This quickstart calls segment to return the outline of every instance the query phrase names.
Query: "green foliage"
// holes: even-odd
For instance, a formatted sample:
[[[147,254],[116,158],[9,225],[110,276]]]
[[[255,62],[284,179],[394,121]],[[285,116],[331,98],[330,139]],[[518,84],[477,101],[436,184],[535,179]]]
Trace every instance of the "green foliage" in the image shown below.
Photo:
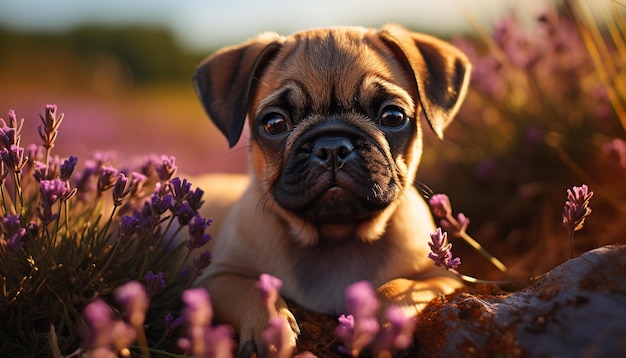
[[[46,67],[41,70],[63,69],[70,63],[76,68],[83,68],[102,58],[110,58],[119,62],[133,81],[140,84],[144,83],[190,81],[195,67],[204,55],[194,54],[182,48],[176,41],[171,33],[164,28],[143,26],[111,27],[92,25],[85,25],[71,30],[65,33],[22,33],[0,28],[0,64],[5,68],[29,67],[28,64],[43,61]],[[63,59],[64,64],[57,63],[58,59]]]

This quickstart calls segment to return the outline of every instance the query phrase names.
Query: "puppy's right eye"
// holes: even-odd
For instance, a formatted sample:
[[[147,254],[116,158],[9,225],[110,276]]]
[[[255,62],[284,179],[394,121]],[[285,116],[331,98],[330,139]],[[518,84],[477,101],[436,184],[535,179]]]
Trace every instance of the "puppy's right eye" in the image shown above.
[[[287,132],[290,128],[289,122],[284,118],[284,116],[278,113],[273,113],[266,116],[263,121],[263,127],[266,133],[273,135],[278,135]]]
[[[393,106],[387,106],[380,116],[380,124],[385,127],[392,128],[398,128],[402,126],[406,121],[406,115],[402,110],[397,107]]]

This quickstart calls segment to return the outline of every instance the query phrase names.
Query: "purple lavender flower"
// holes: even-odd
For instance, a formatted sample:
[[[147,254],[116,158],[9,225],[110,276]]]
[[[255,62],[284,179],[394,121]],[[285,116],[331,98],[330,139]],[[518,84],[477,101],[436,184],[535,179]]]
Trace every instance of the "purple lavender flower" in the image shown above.
[[[16,130],[6,125],[4,121],[0,119],[0,149],[3,148],[10,148],[10,146],[16,144]]]
[[[28,235],[30,235],[30,237],[37,237],[37,236],[39,232],[39,227],[34,221],[30,221],[27,225],[26,227]]]
[[[171,314],[169,313],[164,316],[165,328],[166,332],[170,334],[182,326],[182,325],[185,321],[183,316],[180,316],[176,318]]]
[[[173,198],[171,194],[162,195],[156,191],[151,198],[151,203],[155,213],[159,215],[163,214],[166,211],[171,208]]]
[[[171,156],[166,156],[161,156],[161,164],[156,166],[157,175],[162,182],[168,182],[172,179],[175,174],[177,170],[177,166],[175,164],[175,157]]]
[[[28,158],[24,156],[24,149],[18,145],[12,144],[9,148],[5,148],[0,151],[0,157],[7,167],[13,171],[17,173],[21,171],[23,167],[27,164]]]
[[[276,277],[265,273],[260,275],[259,279],[256,284],[256,286],[261,294],[268,310],[270,312],[270,316],[277,314],[276,309],[276,302],[278,301],[281,287],[282,287],[282,280]]]
[[[111,344],[116,352],[119,352],[128,347],[136,340],[137,334],[137,330],[133,327],[127,323],[121,320],[116,320],[110,328]],[[116,357],[120,356],[120,354],[115,354],[111,357]]]
[[[103,166],[100,170],[100,174],[98,179],[97,188],[99,194],[101,194],[105,191],[114,187],[119,171],[111,166]]]
[[[88,348],[94,348],[105,347],[109,345],[111,341],[110,333],[109,329],[113,323],[113,311],[102,299],[96,299],[88,304],[83,311],[83,316],[88,328],[88,333],[84,342]]]
[[[51,180],[60,177],[60,164],[58,156],[53,156],[48,158],[47,164],[42,162],[36,161],[33,162],[34,171],[33,175],[37,181],[46,180]]]
[[[196,213],[190,206],[187,202],[183,202],[175,208],[173,212],[174,216],[178,217],[179,223],[184,226],[189,224],[192,219],[196,216]]]
[[[276,307],[279,298],[282,281],[277,277],[267,274],[261,274],[256,284],[263,298],[269,314],[268,326],[262,334],[262,336],[270,351],[272,357],[292,357],[295,346],[291,328],[287,320],[278,314]]]
[[[149,203],[144,203],[142,210],[134,214],[139,220],[139,224],[138,228],[139,232],[144,233],[150,233],[157,225],[157,218],[155,217],[155,213],[153,208]]]
[[[188,334],[187,338],[179,340],[179,346],[194,356],[203,357],[228,357],[232,356],[232,350],[234,346],[234,342],[232,338],[234,332],[231,327],[223,325],[212,327],[211,322],[213,317],[213,313],[208,292],[204,288],[199,287],[191,289],[185,290],[182,295],[182,299],[185,306],[183,309],[183,315],[185,320],[188,324]]]
[[[187,202],[192,209],[193,210],[197,212],[201,207],[203,203],[202,199],[204,192],[200,188],[196,188],[194,191],[189,193],[187,197]]]
[[[133,172],[131,175],[131,192],[130,194],[132,198],[139,198],[143,196],[143,194],[144,186],[147,181],[147,176],[137,172]]]
[[[186,246],[191,249],[199,248],[207,243],[211,239],[211,235],[204,233],[210,224],[210,220],[204,220],[201,216],[196,214],[192,222],[190,222],[188,227],[190,238],[186,242]]]
[[[447,195],[443,194],[437,194],[430,197],[429,203],[433,215],[440,220],[440,224],[444,230],[451,233],[456,236],[462,236],[465,232],[470,222],[468,218],[463,213],[459,213],[457,218],[454,217],[452,213],[452,209],[450,201]]]
[[[166,283],[163,272],[158,272],[160,273],[155,274],[150,270],[144,277],[144,282],[146,291],[148,296],[152,297],[160,293],[166,287]]]
[[[20,146],[20,134],[23,123],[23,119],[18,123],[14,110],[9,110],[8,115],[8,125],[4,120],[0,118],[0,149],[5,148],[9,149],[11,145]]]
[[[52,206],[58,201],[67,199],[71,193],[66,182],[60,179],[54,179],[50,180],[40,180],[40,206],[38,209],[38,215],[44,227],[58,218],[58,214],[52,214]]]
[[[443,230],[451,233],[455,236],[461,236],[466,230],[469,225],[470,221],[463,213],[459,213],[456,219],[452,216],[449,218],[445,218],[440,220],[440,224]]]
[[[181,181],[180,177],[176,177],[170,180],[170,187],[175,199],[180,202],[185,200],[190,191],[191,183],[186,180],[188,179],[184,179]]]
[[[43,142],[43,146],[47,149],[54,147],[55,140],[58,134],[58,129],[63,119],[63,113],[57,118],[56,112],[57,110],[57,105],[46,105],[46,110],[45,117],[40,115],[42,126],[38,127],[39,134]]]
[[[134,327],[139,327],[143,325],[145,318],[145,316],[149,306],[149,298],[143,285],[136,281],[131,281],[119,287],[113,292],[116,299],[124,308],[124,314],[130,324]]]
[[[341,336],[344,346],[342,350],[347,353],[353,356],[358,356],[363,349],[373,342],[380,327],[376,315],[377,312],[380,307],[380,303],[376,297],[372,284],[366,281],[363,281],[352,284],[346,288],[346,294],[347,310],[351,317],[345,316],[340,322],[340,326],[336,329],[336,333]],[[350,331],[348,324],[352,318],[354,325],[352,337],[347,335]]]
[[[337,318],[339,323],[335,331],[338,338],[343,342],[348,342],[352,340],[354,336],[354,332],[355,326],[354,317],[349,314],[347,315],[343,314]],[[351,352],[343,352],[348,354]]]
[[[129,184],[130,182],[129,178],[123,173],[119,173],[115,182],[112,193],[114,206],[120,206],[124,198],[129,195],[132,189]]]
[[[432,196],[429,200],[429,204],[434,215],[438,218],[445,218],[452,215],[452,210],[450,202],[448,196],[445,194],[437,194]]]
[[[68,159],[64,160],[64,161],[60,166],[60,178],[65,181],[69,180],[70,179],[78,160],[78,158],[74,156],[70,156]]]
[[[21,131],[23,124],[23,118],[22,120],[18,122],[15,111],[11,108],[8,112],[8,114],[9,126],[15,129],[18,136]]]
[[[212,328],[207,328],[203,330],[196,330],[201,333],[202,333],[201,340],[186,338],[180,339],[178,343],[180,347],[186,351],[191,352],[193,356],[211,358],[228,358],[233,356],[232,353],[235,346],[235,341],[233,340],[234,332],[231,326],[223,325],[219,325]]]
[[[193,267],[195,272],[199,275],[201,271],[205,268],[209,266],[212,260],[212,254],[210,250],[206,250],[199,255],[195,258],[193,260]]]
[[[41,146],[34,144],[30,144],[25,147],[25,156],[28,157],[28,164],[29,166],[33,166],[35,161],[37,161],[41,162],[44,158],[45,152],[44,154],[45,149]]]
[[[446,269],[451,270],[456,269],[461,263],[460,258],[456,257],[457,258],[452,259],[452,255],[451,250],[452,244],[447,241],[447,232],[442,232],[441,228],[437,228],[436,232],[430,234],[431,238],[431,242],[428,243],[432,251],[427,256],[434,261],[436,266],[444,266]]]
[[[210,297],[206,289],[197,286],[196,288],[188,289],[183,292],[181,297],[185,307],[183,310],[183,314],[186,322],[193,326],[206,326],[210,325],[213,317],[213,312],[210,301]]]
[[[355,316],[355,319],[366,318],[373,317],[376,313],[380,306],[379,302],[375,295],[375,292],[371,283],[367,281],[361,281],[348,286],[346,290],[346,300],[349,313]]]
[[[582,229],[585,219],[591,212],[591,208],[588,207],[589,201],[593,195],[593,191],[589,191],[588,186],[584,184],[581,187],[575,186],[567,190],[567,199],[564,207],[564,211],[562,216],[563,220],[563,224],[569,231],[577,231]]]
[[[287,320],[283,317],[278,315],[269,318],[268,327],[263,331],[262,335],[263,341],[267,344],[271,357],[282,358],[289,358],[293,357],[295,343],[292,338],[291,329]]]
[[[382,330],[381,335],[377,340],[377,350],[384,350],[388,351],[403,350],[407,349],[413,341],[413,334],[416,322],[413,318],[406,314],[402,308],[397,306],[390,306],[386,312],[386,317],[389,324]]]
[[[589,216],[591,212],[591,208],[588,207],[590,199],[593,195],[593,191],[589,190],[587,185],[583,184],[581,187],[575,186],[567,190],[567,199],[564,206],[564,210],[562,216],[562,222],[564,227],[569,231],[570,245],[570,257],[574,257],[574,247],[573,238],[574,232],[583,228],[584,222],[587,216]]]
[[[129,345],[136,339],[136,330],[123,321],[113,319],[113,311],[102,299],[96,299],[87,305],[83,311],[83,316],[88,328],[88,333],[84,341],[86,347],[93,351],[95,357],[95,352],[102,354],[97,356],[108,356],[113,357],[118,356],[114,353]]]
[[[134,216],[122,216],[120,219],[120,235],[123,237],[129,237],[138,232],[139,225],[140,219]]]
[[[22,225],[20,221],[19,215],[7,215],[2,218],[2,226],[4,230],[4,235],[0,235],[0,239],[2,239],[1,245],[5,247],[6,251],[10,253],[18,251],[22,246],[23,240],[26,235],[26,229]]]

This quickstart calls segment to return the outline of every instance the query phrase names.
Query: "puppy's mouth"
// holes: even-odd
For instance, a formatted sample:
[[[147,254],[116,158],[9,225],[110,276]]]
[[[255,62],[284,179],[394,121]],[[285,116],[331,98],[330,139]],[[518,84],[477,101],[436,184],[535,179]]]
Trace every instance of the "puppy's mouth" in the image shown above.
[[[309,201],[309,204],[298,210],[294,210],[306,219],[310,221],[326,224],[340,224],[348,222],[356,222],[368,219],[377,211],[383,208],[378,205],[373,205],[362,198],[350,189],[338,186],[336,184],[329,184],[327,189],[323,189],[323,186],[317,189],[321,192],[318,196]]]
[[[302,139],[293,152],[289,154],[285,167],[274,188],[273,193],[274,198],[279,205],[307,221],[319,224],[351,224],[372,218],[396,199],[400,191],[400,184],[391,159],[376,141],[349,133],[334,133],[329,135],[313,136]]]

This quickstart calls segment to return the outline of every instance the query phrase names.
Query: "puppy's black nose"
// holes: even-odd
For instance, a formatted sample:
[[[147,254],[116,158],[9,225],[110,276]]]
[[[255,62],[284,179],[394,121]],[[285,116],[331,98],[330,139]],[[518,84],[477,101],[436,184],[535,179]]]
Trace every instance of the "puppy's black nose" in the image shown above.
[[[337,136],[339,137],[322,137],[315,141],[312,154],[315,159],[326,165],[334,165],[335,169],[339,169],[343,163],[351,159],[355,155],[353,151],[354,150],[354,146],[351,140],[345,137]]]

